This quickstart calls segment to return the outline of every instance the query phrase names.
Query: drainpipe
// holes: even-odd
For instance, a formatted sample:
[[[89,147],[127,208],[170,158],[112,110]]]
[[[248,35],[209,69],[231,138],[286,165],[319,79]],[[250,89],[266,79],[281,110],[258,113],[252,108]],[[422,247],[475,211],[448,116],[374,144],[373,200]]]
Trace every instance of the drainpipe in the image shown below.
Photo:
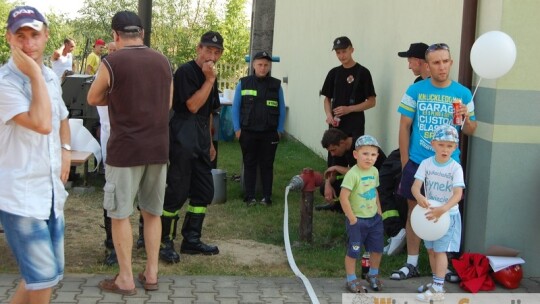
[[[458,82],[472,90],[472,80],[473,70],[470,61],[470,51],[475,40],[476,36],[476,26],[477,18],[478,0],[464,0],[463,7],[460,56],[459,69]],[[468,138],[464,135],[462,136],[461,147],[462,157],[461,161],[464,172],[466,172],[467,158]]]
[[[477,17],[478,9],[478,0],[464,0],[463,5],[461,40],[461,42],[458,82],[472,90],[473,86],[472,82],[473,70],[470,61],[470,51],[475,40],[476,36]],[[468,137],[462,134],[460,144],[461,142],[461,162],[464,172],[468,172],[466,171],[468,156]],[[465,237],[465,221],[463,221],[462,238],[464,241]],[[463,217],[465,220],[464,208],[465,201],[460,207]]]

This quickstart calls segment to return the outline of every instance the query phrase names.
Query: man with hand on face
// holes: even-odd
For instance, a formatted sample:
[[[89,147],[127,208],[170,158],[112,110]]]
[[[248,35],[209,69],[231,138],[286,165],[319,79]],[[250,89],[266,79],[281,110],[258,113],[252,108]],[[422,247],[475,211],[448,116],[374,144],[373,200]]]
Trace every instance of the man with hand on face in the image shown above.
[[[43,55],[49,36],[48,20],[35,8],[28,6],[18,6],[9,12],[5,37],[11,48],[11,56],[8,62],[0,68],[0,161],[0,222],[3,227],[6,240],[16,259],[22,278],[9,303],[49,303],[53,288],[62,280],[64,272],[64,206],[67,196],[64,185],[69,175],[71,156],[70,141],[71,137],[68,120],[68,112],[63,100],[59,79],[54,72],[43,64]]]
[[[245,196],[244,201],[250,207],[257,203],[255,195],[257,167],[260,171],[263,193],[260,204],[270,206],[272,202],[273,165],[277,148],[281,134],[284,130],[285,112],[284,96],[280,80],[270,76],[272,57],[265,51],[254,54],[253,65],[254,71],[253,75],[242,78],[236,88],[233,105],[233,123],[236,136],[239,140],[241,146],[244,166]]]
[[[175,239],[180,210],[189,196],[190,200],[182,227],[183,240],[180,249],[181,253],[211,255],[220,253],[218,247],[203,243],[200,239],[207,206],[212,202],[214,190],[211,161],[217,156],[212,141],[211,132],[212,112],[220,106],[219,95],[217,84],[217,72],[215,65],[223,53],[223,37],[217,32],[210,31],[202,35],[196,50],[197,54],[196,59],[181,65],[174,74],[173,106],[174,114],[169,123],[170,131],[170,144],[169,165],[164,203],[164,211],[161,217],[162,225],[162,236],[160,252],[160,258],[164,261],[170,263],[178,263],[181,257],[174,249],[173,239]]]

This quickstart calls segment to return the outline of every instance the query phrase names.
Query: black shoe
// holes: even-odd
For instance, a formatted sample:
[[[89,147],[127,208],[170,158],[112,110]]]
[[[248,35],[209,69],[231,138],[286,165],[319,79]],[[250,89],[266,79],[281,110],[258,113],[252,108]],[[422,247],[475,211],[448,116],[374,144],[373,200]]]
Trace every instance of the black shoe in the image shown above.
[[[170,264],[177,263],[180,261],[180,256],[174,249],[174,245],[173,241],[168,241],[166,242],[162,242],[160,246],[159,254],[159,258],[163,261]]]
[[[325,204],[316,205],[314,209],[318,211],[328,211],[339,212],[343,213],[340,203],[323,203]]]
[[[114,247],[113,249],[109,249],[109,253],[105,259],[104,262],[104,264],[108,266],[112,266],[118,264],[117,256]]]
[[[272,205],[272,200],[269,198],[263,198],[260,202],[261,205],[268,206]]]
[[[255,206],[257,204],[257,200],[254,198],[250,198],[252,199],[245,199],[244,201],[247,205],[248,207]]]
[[[214,255],[219,254],[219,250],[217,246],[205,244],[199,241],[198,243],[188,243],[184,241],[183,241],[181,245],[180,250],[181,253],[194,255],[197,254],[210,255]]]
[[[136,242],[136,247],[137,249],[144,248],[145,246],[144,237],[143,235],[139,235],[139,237]]]

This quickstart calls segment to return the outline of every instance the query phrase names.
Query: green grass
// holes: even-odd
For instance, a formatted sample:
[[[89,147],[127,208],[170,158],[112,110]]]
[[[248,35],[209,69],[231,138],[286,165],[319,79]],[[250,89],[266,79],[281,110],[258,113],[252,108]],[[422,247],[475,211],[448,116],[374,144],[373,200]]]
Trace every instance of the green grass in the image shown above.
[[[273,203],[271,207],[259,206],[247,207],[242,199],[242,186],[230,178],[234,174],[239,175],[241,171],[241,153],[238,141],[219,143],[218,168],[227,170],[227,202],[223,204],[214,204],[209,206],[203,232],[203,241],[217,242],[222,244],[234,239],[247,240],[278,246],[284,249],[283,236],[283,218],[286,187],[293,176],[301,173],[303,168],[308,167],[321,172],[326,168],[326,162],[299,142],[291,138],[284,137],[278,147],[274,169]],[[91,174],[88,181],[97,190],[93,193],[78,194],[71,190],[66,207],[66,273],[116,273],[118,268],[102,266],[101,262],[105,255],[103,246],[104,232],[100,226],[102,224],[103,176]],[[313,243],[308,243],[299,241],[299,231],[301,192],[291,191],[288,197],[290,238],[294,257],[298,267],[307,277],[342,277],[344,273],[343,261],[345,252],[345,241],[344,216],[338,213],[313,211]],[[180,263],[173,265],[161,265],[160,270],[161,274],[192,275],[234,275],[257,276],[293,276],[292,272],[286,263],[269,266],[265,263],[250,265],[237,264],[229,255],[222,254],[212,257],[182,255]],[[392,257],[383,256],[381,271],[384,276],[388,276],[392,270],[400,267],[405,262],[406,254]],[[0,272],[18,272],[13,257],[7,254],[0,259]],[[144,250],[133,250],[134,271],[139,271],[144,267]],[[425,252],[420,263],[422,273],[429,274],[427,258]],[[138,235],[137,228],[138,215],[133,215],[132,219],[135,239]],[[6,241],[0,241],[0,251],[8,252]],[[323,201],[317,190],[315,194],[315,205]],[[180,226],[178,230],[177,247],[181,240]],[[185,211],[181,211],[182,218]]]

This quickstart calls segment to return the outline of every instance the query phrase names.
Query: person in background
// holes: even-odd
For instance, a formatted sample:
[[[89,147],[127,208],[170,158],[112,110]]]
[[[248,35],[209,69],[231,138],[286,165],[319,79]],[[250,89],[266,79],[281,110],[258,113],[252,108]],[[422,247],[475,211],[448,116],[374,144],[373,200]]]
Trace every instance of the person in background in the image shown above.
[[[245,194],[244,200],[250,207],[256,204],[255,192],[257,176],[257,169],[259,169],[263,193],[260,203],[269,207],[272,203],[273,165],[277,148],[281,135],[284,131],[285,111],[284,97],[280,80],[269,76],[271,68],[272,59],[269,53],[264,51],[254,54],[252,65],[254,71],[253,75],[242,78],[236,88],[232,110],[235,135],[239,140],[242,152],[244,168]]]
[[[118,51],[105,58],[89,90],[87,100],[90,105],[108,105],[111,128],[111,133],[108,141],[103,204],[112,223],[112,235],[120,272],[115,278],[102,280],[99,284],[100,290],[125,295],[133,295],[137,294],[132,269],[132,258],[133,236],[129,215],[133,214],[136,196],[145,224],[145,246],[147,262],[143,271],[138,274],[137,279],[146,291],[159,290],[158,279],[159,250],[161,235],[161,222],[160,217],[163,211],[163,200],[165,188],[169,146],[168,118],[172,100],[172,71],[168,59],[160,53],[143,45],[144,30],[140,18],[132,11],[120,11],[113,16],[111,26]]]
[[[333,68],[329,71],[326,77],[320,94],[324,96],[324,109],[326,116],[326,122],[330,128],[334,127],[340,129],[355,140],[365,132],[365,116],[363,112],[376,106],[376,95],[371,75],[368,69],[356,62],[353,57],[354,49],[351,40],[347,37],[343,36],[335,39],[332,48],[341,64],[342,65]],[[333,210],[340,207],[332,193],[325,192],[325,205],[318,206],[317,210]],[[332,155],[327,156],[328,168],[333,161]],[[329,187],[324,190],[329,192]]]
[[[92,52],[87,56],[85,72],[88,75],[94,75],[96,74],[101,61],[101,55],[103,50],[105,46],[105,42],[101,39],[97,39],[94,44]]]
[[[425,55],[428,45],[424,43],[421,42],[417,43],[412,43],[407,51],[398,52],[398,56],[403,58],[407,58],[409,68],[413,73],[417,77],[414,82],[415,83],[430,77],[430,72],[425,59]]]
[[[61,80],[66,72],[66,71],[73,72],[74,70],[73,54],[72,53],[76,45],[74,40],[70,38],[66,38],[64,41],[62,46],[58,49],[54,51],[51,57],[51,65],[52,69]]]
[[[435,151],[435,155],[424,160],[419,165],[411,191],[417,201],[418,205],[429,210],[424,214],[429,221],[437,221],[444,213],[449,212],[450,218],[450,226],[445,235],[434,241],[424,241],[428,254],[434,281],[418,288],[421,294],[417,295],[417,300],[427,302],[444,300],[444,284],[446,272],[448,265],[447,252],[456,252],[460,250],[461,220],[458,204],[462,197],[465,186],[462,166],[450,156],[456,150],[459,142],[459,136],[456,128],[450,125],[441,125],[435,129],[431,145]],[[422,192],[423,185],[425,190],[425,196]]]
[[[408,211],[406,227],[407,251],[407,261],[400,269],[393,271],[390,278],[396,280],[402,280],[419,276],[418,265],[420,239],[413,231],[410,222],[411,213],[417,203],[415,198],[411,191],[414,180],[414,176],[420,163],[425,159],[434,155],[434,151],[431,144],[435,128],[444,124],[452,124],[454,115],[463,117],[463,124],[454,126],[459,131],[467,135],[472,135],[476,129],[477,125],[474,110],[474,104],[470,90],[462,85],[450,79],[449,75],[453,62],[448,44],[438,43],[428,47],[425,56],[431,77],[410,86],[402,98],[398,111],[401,115],[399,130],[399,145],[402,168],[402,175],[398,194],[407,199]],[[456,148],[452,155],[453,159],[460,163],[460,149]],[[454,100],[460,102],[455,112],[453,105]]]
[[[380,146],[375,138],[369,135],[363,135],[356,140],[353,155],[357,163],[347,172],[341,185],[340,202],[346,218],[346,229],[348,238],[347,253],[345,257],[345,265],[347,284],[347,289],[352,293],[366,292],[356,276],[356,262],[359,258],[363,245],[368,253],[370,251],[370,268],[366,280],[373,291],[381,291],[383,286],[379,278],[379,269],[384,243],[384,232],[381,207],[377,190],[379,185],[378,170],[374,166],[377,159]]]
[[[13,294],[10,303],[50,303],[52,290],[62,279],[64,274],[64,206],[68,194],[64,187],[69,175],[71,156],[70,141],[71,137],[68,119],[68,111],[63,100],[59,79],[52,70],[43,64],[44,53],[49,36],[49,25],[46,18],[35,7],[25,6],[17,6],[9,12],[5,37],[11,49],[11,56],[7,64],[0,68],[0,142],[2,146],[0,151],[0,222],[3,227],[6,240],[17,262],[22,278],[16,290]]]
[[[210,31],[202,35],[196,49],[196,58],[180,66],[174,74],[174,99],[173,106],[174,114],[169,124],[171,134],[170,139],[169,167],[167,175],[167,185],[165,193],[163,216],[161,216],[162,230],[160,257],[163,261],[170,263],[178,263],[181,257],[175,250],[173,241],[176,237],[176,233],[180,210],[189,197],[189,201],[181,231],[183,238],[180,248],[181,253],[212,255],[220,253],[218,247],[201,242],[202,229],[208,205],[212,202],[214,191],[211,162],[216,156],[211,134],[212,112],[220,106],[217,77],[216,63],[220,58],[224,49],[222,36],[218,32]]]
[[[382,206],[385,229],[389,237],[388,244],[385,248],[384,252],[390,256],[398,254],[402,251],[406,244],[406,228],[405,230],[406,220],[401,220],[406,217],[406,209],[402,207],[406,204],[403,198],[396,194],[401,176],[401,166],[399,148],[390,153],[387,160],[389,163],[380,170],[380,181],[382,189],[379,187],[379,192]],[[425,60],[425,53],[428,47],[425,43],[420,42],[418,43],[412,43],[407,51],[398,52],[398,57],[407,58],[408,63],[408,67],[416,77],[414,83],[420,81],[429,77],[430,73]]]
[[[100,173],[104,174],[105,170],[105,166],[107,155],[107,143],[109,139],[110,133],[110,123],[108,111],[108,106],[96,106],[99,115],[100,123],[100,129],[99,136],[101,148],[102,156],[102,164],[100,168]],[[117,264],[117,257],[112,237],[112,229],[111,218],[107,216],[107,210],[103,208],[104,225],[106,233],[106,238],[104,242],[105,246],[108,251],[108,254],[104,260],[104,264],[110,266]],[[108,55],[113,54],[116,50],[116,45],[114,41],[112,41],[107,44],[108,54],[103,57],[104,59]]]

